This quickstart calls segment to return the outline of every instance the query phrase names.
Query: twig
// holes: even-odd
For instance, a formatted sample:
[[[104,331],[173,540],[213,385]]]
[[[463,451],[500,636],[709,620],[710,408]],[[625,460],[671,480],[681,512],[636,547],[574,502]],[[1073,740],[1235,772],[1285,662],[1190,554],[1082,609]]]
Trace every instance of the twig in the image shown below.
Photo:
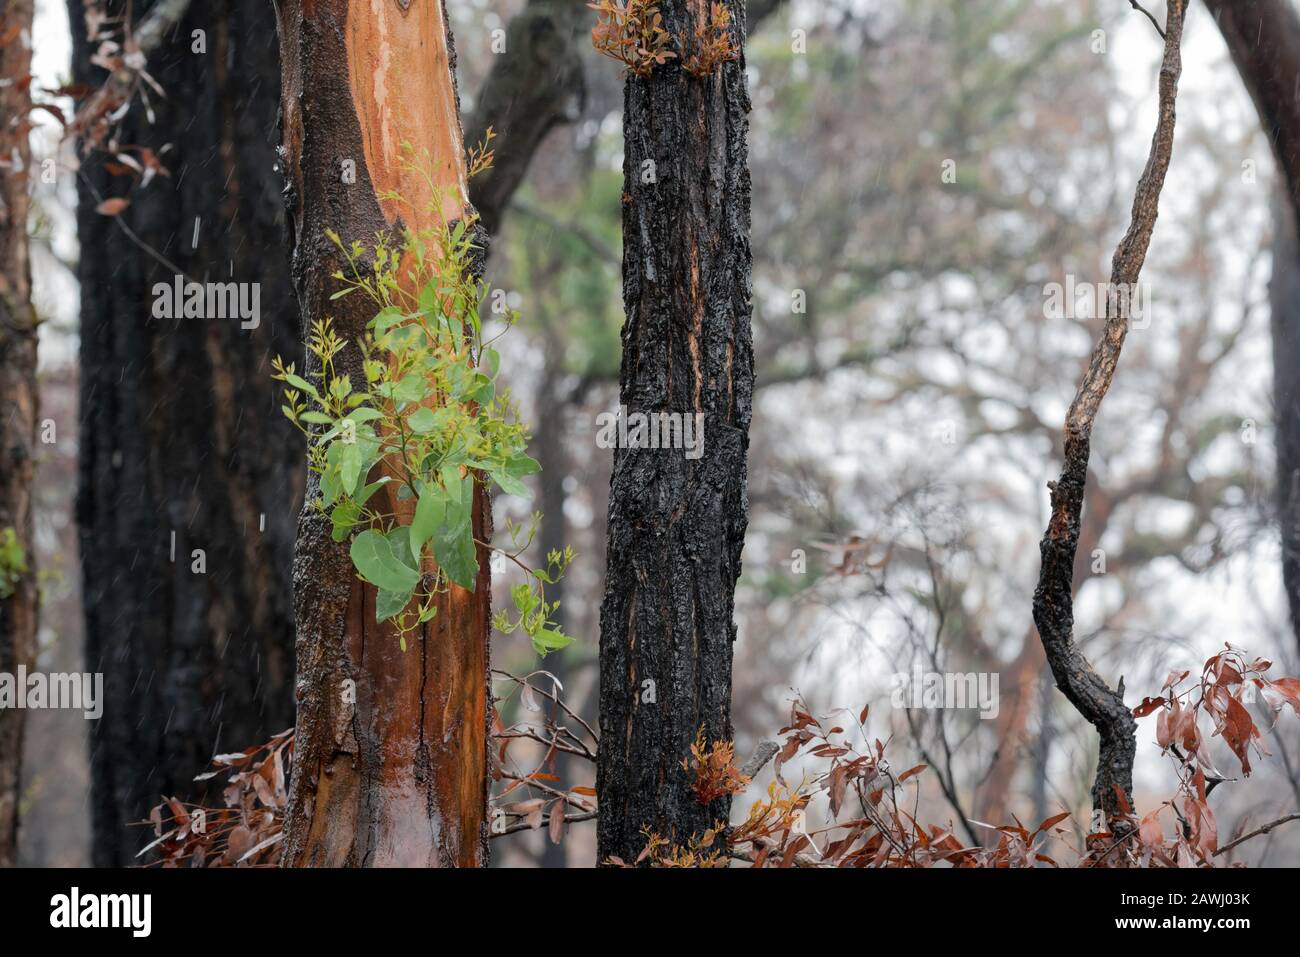
[[[493,668],[492,673],[512,681],[523,687],[530,687],[559,706],[568,716],[580,724],[594,742],[599,743],[599,737],[597,733],[588,722],[570,708],[553,690],[549,693],[535,686],[530,685],[526,678],[532,675],[521,678],[512,674]]]
[[[528,739],[571,755],[594,761],[596,756],[583,746],[581,750],[572,746],[557,738],[548,739],[532,730],[528,725],[516,725],[495,734],[494,737],[498,739]]]
[[[1221,855],[1252,838],[1266,834],[1277,827],[1291,821],[1300,819],[1300,812],[1296,812],[1269,823],[1234,840],[1214,851],[1213,856]]]
[[[535,787],[557,799],[581,811],[589,811],[591,807],[590,803],[583,802],[565,792],[530,777],[502,771],[501,777],[521,783],[526,787]]]
[[[1141,12],[1148,18],[1159,34],[1162,39],[1167,39],[1165,31],[1160,26],[1155,17],[1135,0],[1129,0],[1130,4],[1132,8]]]
[[[515,824],[511,825],[500,831],[493,831],[488,835],[491,839],[526,830],[540,830],[542,826],[533,827],[524,820]],[[563,818],[566,824],[574,823],[596,819],[598,813],[594,811],[588,813],[567,815]],[[549,823],[550,817],[549,813],[546,818]]]
[[[754,752],[739,769],[740,773],[752,780],[777,753],[780,749],[776,742],[769,740],[763,740],[757,746]]]

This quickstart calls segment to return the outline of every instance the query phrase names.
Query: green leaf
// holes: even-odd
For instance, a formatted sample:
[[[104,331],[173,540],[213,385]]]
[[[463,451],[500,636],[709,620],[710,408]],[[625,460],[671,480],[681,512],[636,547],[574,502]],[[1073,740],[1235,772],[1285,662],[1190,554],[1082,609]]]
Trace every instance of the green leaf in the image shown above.
[[[522,618],[528,616],[536,606],[540,599],[528,583],[513,586],[511,594],[513,601]]]
[[[342,449],[339,458],[339,471],[341,484],[345,491],[350,491],[356,487],[362,464],[362,451],[359,444],[355,441],[351,443],[337,443]]]
[[[341,443],[333,443],[326,452],[326,465],[320,476],[320,488],[325,507],[329,507],[337,500],[344,491],[339,480],[339,461],[341,457],[343,447]]]
[[[363,505],[379,488],[392,480],[391,476],[383,476],[377,480],[363,487],[355,496],[355,500],[358,505]]]
[[[460,501],[449,497],[447,501],[444,520],[434,533],[434,556],[439,566],[451,581],[470,591],[474,590],[478,569],[475,544],[473,540],[471,517],[471,508]]]
[[[526,475],[541,472],[540,464],[523,452],[517,452],[506,461],[504,470],[516,478]]]
[[[410,545],[410,526],[397,525],[386,536],[389,542],[394,557],[408,567],[418,572],[418,566]]]
[[[381,387],[380,391],[397,402],[419,402],[425,395],[425,385],[422,377],[416,374],[408,374],[396,383],[388,383]]]
[[[518,479],[502,469],[494,469],[489,474],[492,479],[505,494],[512,495],[527,499],[531,498],[532,494],[528,487]]]
[[[419,294],[418,305],[421,312],[436,318],[440,313],[441,307],[439,302],[436,277],[430,279],[424,286]]]
[[[548,652],[562,649],[573,642],[573,638],[553,629],[543,628],[532,636],[532,645],[539,655],[544,657]]]
[[[301,413],[300,418],[304,421],[316,424],[320,424],[329,425],[333,424],[333,420],[330,416],[315,410],[308,410]]]
[[[401,310],[393,306],[388,306],[379,312],[371,321],[373,329],[376,334],[381,334],[390,328],[403,322],[407,317]]]
[[[331,534],[332,539],[336,542],[340,542],[347,538],[352,527],[357,523],[360,513],[360,509],[354,501],[343,501],[334,508],[330,516],[333,527]]]
[[[422,488],[410,530],[409,544],[412,555],[417,560],[424,545],[444,523],[447,503],[447,498],[441,487],[434,483],[428,483]]]
[[[300,376],[290,373],[285,376],[285,380],[287,384],[313,397],[319,402],[320,398],[315,386]]]
[[[495,384],[492,379],[481,374],[476,374],[472,381],[472,388],[467,397],[471,401],[480,406],[488,406],[495,397]]]
[[[435,429],[437,422],[434,411],[426,407],[420,407],[407,418],[407,427],[417,434],[427,434]]]
[[[413,589],[403,592],[396,592],[379,589],[376,600],[376,622],[383,622],[401,613],[411,599]]]
[[[395,557],[389,540],[382,534],[374,530],[366,530],[355,537],[350,548],[350,555],[354,565],[365,580],[383,590],[400,593],[412,591],[420,578],[419,573]]]

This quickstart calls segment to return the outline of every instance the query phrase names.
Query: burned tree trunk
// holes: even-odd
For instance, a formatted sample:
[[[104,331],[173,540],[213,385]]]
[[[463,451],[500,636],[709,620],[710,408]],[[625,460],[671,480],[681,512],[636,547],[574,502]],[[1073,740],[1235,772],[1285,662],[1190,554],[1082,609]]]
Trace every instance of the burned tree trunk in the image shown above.
[[[481,544],[474,591],[454,587],[440,598],[437,616],[415,633],[414,644],[403,652],[391,624],[375,624],[376,590],[356,577],[345,542],[332,542],[328,518],[305,506],[299,521],[293,569],[297,626],[298,726],[283,859],[287,866],[480,866],[487,862],[487,786],[489,566]],[[343,260],[325,230],[365,245],[403,225],[417,231],[470,217],[452,40],[442,3],[389,0],[363,5],[340,0],[281,0],[279,27],[283,64],[283,150],[292,234],[293,278],[305,324],[328,317],[344,340],[360,338],[374,313],[359,295],[330,301]],[[490,539],[490,505],[476,482],[473,510],[474,536],[481,542]],[[402,143],[429,153],[431,181],[404,165]],[[358,350],[349,347],[336,359],[360,390],[366,388]],[[320,495],[318,475],[308,478],[308,502]],[[389,500],[386,511],[405,507]]]
[[[747,519],[746,466],[753,386],[747,149],[748,99],[742,54],[743,3],[727,2],[732,21],[724,30],[734,57],[716,64],[691,60],[698,31],[708,31],[709,4],[673,0],[660,4],[665,29],[681,54],[625,81],[624,330],[619,402],[630,414],[670,413],[688,422],[703,419],[702,455],[679,447],[642,447],[632,429],[617,444],[610,490],[607,566],[600,639],[599,859],[634,860],[645,846],[644,828],[680,844],[728,818],[729,797],[701,805],[683,762],[699,732],[710,742],[730,741],[734,594]]]
[[[137,33],[150,22],[149,72],[166,92],[165,100],[152,93],[153,124],[137,101],[120,123],[118,151],[139,162],[141,146],[159,155],[168,172],[141,186],[120,158],[88,156],[78,177],[81,303],[81,413],[78,517],[84,578],[87,670],[104,673],[105,712],[91,739],[93,859],[98,867],[130,864],[146,836],[136,827],[163,793],[201,797],[191,781],[216,751],[242,749],[291,724],[292,618],[288,576],[303,445],[281,414],[268,359],[298,350],[298,322],[290,286],[275,154],[279,66],[271,5],[220,0],[191,5],[181,21],[150,19],[186,8],[174,2],[133,4]],[[196,282],[233,282],[260,300],[256,323],[238,318],[154,318],[155,283],[174,284],[178,271]],[[82,0],[69,0],[75,80],[98,87],[106,74],[89,62],[100,42],[87,36]],[[107,197],[130,199],[117,218],[95,211]],[[116,17],[133,6],[115,0],[106,9]]]
[[[32,490],[37,420],[37,321],[31,302],[31,283],[27,228],[31,155],[28,142],[30,39],[33,14],[33,0],[12,0],[0,6],[0,130],[0,675],[15,676],[20,665],[31,668],[35,659],[38,601],[33,543]],[[0,704],[0,867],[12,867],[16,861],[24,711],[8,703]]]
[[[1158,213],[1158,202],[1172,153],[1177,89],[1181,70],[1180,44],[1187,0],[1168,0],[1164,55],[1159,78],[1159,118],[1148,161],[1136,189],[1129,228],[1114,253],[1104,329],[1067,414],[1064,439],[1064,465],[1060,479],[1051,484],[1051,520],[1040,546],[1041,570],[1033,601],[1033,616],[1056,684],[1079,713],[1096,728],[1101,739],[1098,766],[1092,791],[1094,811],[1101,810],[1112,827],[1125,827],[1124,805],[1132,809],[1132,770],[1136,747],[1136,724],[1121,695],[1109,687],[1073,643],[1073,579],[1089,462],[1090,439],[1095,418],[1112,381],[1128,331],[1129,291],[1137,285]]]
[[[1282,555],[1282,573],[1294,635],[1300,642],[1300,377],[1300,233],[1300,105],[1295,92],[1296,77],[1300,74],[1300,18],[1291,0],[1206,0],[1247,90],[1255,104],[1264,131],[1272,147],[1283,182],[1283,199],[1274,216],[1273,272],[1270,289],[1276,431],[1276,491]]]

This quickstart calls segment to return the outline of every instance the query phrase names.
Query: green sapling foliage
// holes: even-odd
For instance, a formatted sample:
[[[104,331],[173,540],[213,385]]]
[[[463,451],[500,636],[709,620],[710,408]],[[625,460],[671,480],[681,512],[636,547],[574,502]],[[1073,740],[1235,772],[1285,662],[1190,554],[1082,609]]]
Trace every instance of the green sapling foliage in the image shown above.
[[[506,391],[498,389],[499,354],[482,335],[479,309],[489,290],[468,268],[474,251],[472,232],[462,220],[444,228],[404,232],[398,245],[380,235],[371,248],[328,232],[348,265],[333,276],[342,286],[331,298],[362,294],[372,301],[375,312],[359,341],[339,337],[328,318],[313,324],[306,347],[314,358],[306,377],[276,358],[273,378],[285,382],[284,414],[308,436],[308,467],[319,476],[319,496],[310,505],[329,517],[334,541],[350,540],[350,555],[358,576],[378,589],[376,620],[393,620],[404,651],[408,634],[437,614],[437,596],[454,584],[473,591],[478,574],[477,545],[472,524],[475,483],[494,486],[508,495],[529,496],[522,479],[540,468],[526,452],[528,433]],[[573,557],[572,549],[549,554],[545,569],[530,569],[518,558],[533,539],[537,516],[526,532],[512,528],[512,548],[499,550],[525,572],[525,581],[513,590],[518,620],[499,613],[494,622],[507,633],[522,628],[540,656],[572,642],[549,619],[557,604],[546,602],[545,587],[561,577]],[[345,366],[362,370],[357,382],[342,370]]]

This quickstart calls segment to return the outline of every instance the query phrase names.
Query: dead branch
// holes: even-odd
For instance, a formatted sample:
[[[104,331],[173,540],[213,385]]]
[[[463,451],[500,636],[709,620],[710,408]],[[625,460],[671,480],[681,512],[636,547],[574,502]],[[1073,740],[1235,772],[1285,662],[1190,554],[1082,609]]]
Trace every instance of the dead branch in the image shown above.
[[[764,740],[759,742],[755,750],[740,768],[740,774],[752,780],[780,750],[780,746],[775,741]]]
[[[1111,384],[1127,332],[1131,297],[1122,293],[1135,287],[1147,252],[1157,216],[1159,199],[1172,153],[1175,122],[1175,103],[1181,68],[1180,44],[1187,0],[1168,0],[1164,55],[1159,78],[1159,116],[1146,166],[1135,190],[1130,226],[1114,254],[1105,325],[1068,413],[1065,424],[1063,469],[1059,481],[1050,484],[1052,515],[1040,547],[1042,565],[1033,603],[1033,616],[1057,685],[1080,714],[1097,728],[1101,739],[1098,766],[1092,792],[1094,808],[1100,808],[1119,825],[1126,802],[1131,807],[1132,771],[1136,745],[1136,724],[1121,695],[1109,687],[1074,644],[1072,583],[1089,460],[1091,430],[1100,405]]]
[[[1267,834],[1275,828],[1281,825],[1294,820],[1300,820],[1300,812],[1296,812],[1262,826],[1226,844],[1214,851],[1214,856],[1219,856],[1255,837]]]
[[[1166,39],[1166,32],[1160,27],[1159,23],[1154,16],[1137,2],[1137,0],[1129,0],[1131,7],[1145,15],[1152,24],[1162,39]]]

